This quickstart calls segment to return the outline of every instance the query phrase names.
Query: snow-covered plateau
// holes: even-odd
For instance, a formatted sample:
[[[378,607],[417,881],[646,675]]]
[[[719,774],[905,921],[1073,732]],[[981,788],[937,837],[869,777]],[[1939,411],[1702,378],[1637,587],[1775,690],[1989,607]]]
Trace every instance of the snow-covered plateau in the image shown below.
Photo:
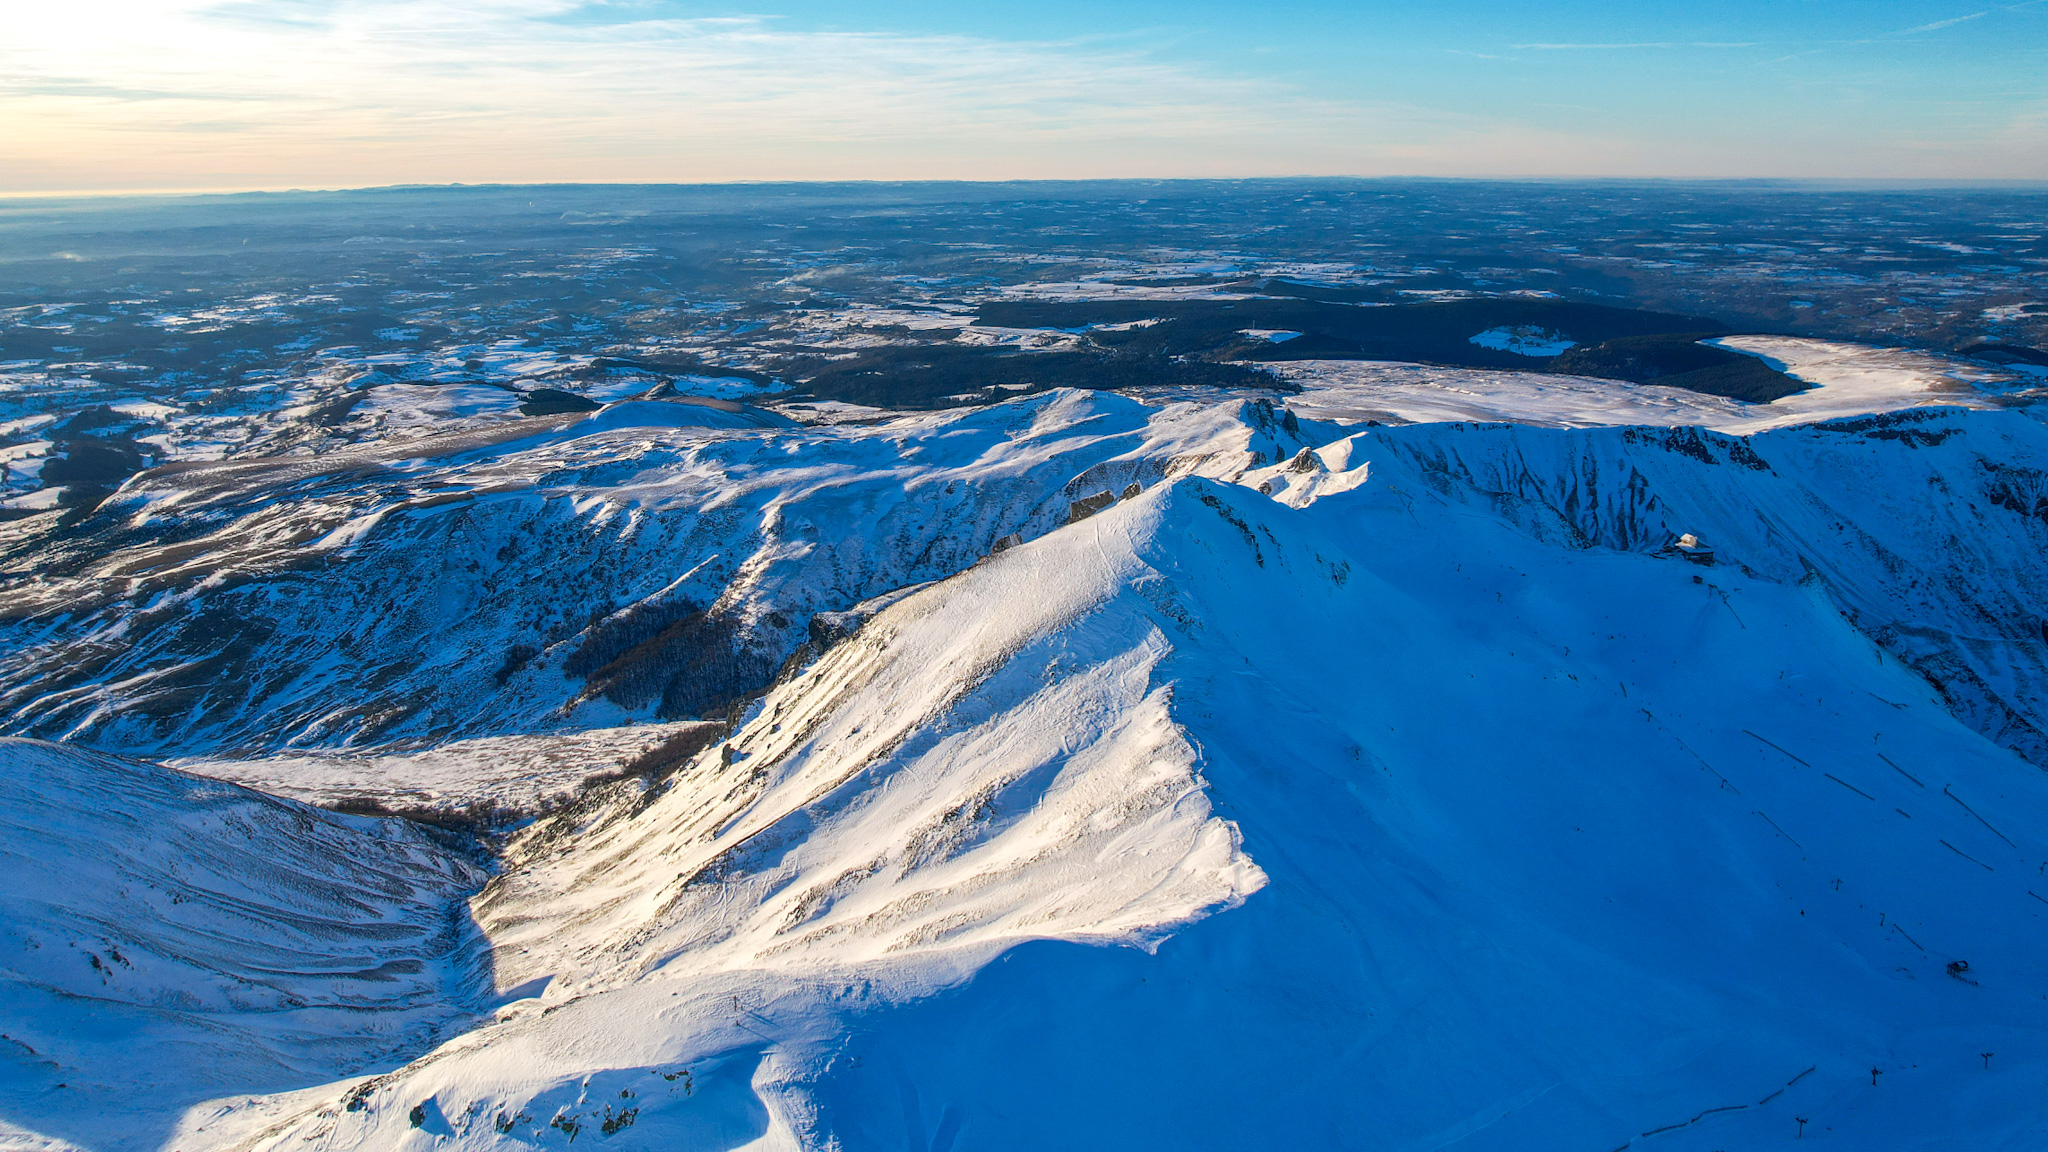
[[[142,473],[90,516],[0,523],[33,564],[11,575],[0,635],[0,950],[0,1149],[113,1150],[1230,1148],[1490,1149],[2041,1148],[2048,1133],[2048,428],[2026,401],[1937,360],[1838,345],[1728,340],[1817,387],[1767,406],[1575,377],[1304,360],[1285,367],[1297,395],[1050,391],[984,407],[813,424],[742,403],[618,402],[590,414],[502,419],[315,456],[182,462]]]

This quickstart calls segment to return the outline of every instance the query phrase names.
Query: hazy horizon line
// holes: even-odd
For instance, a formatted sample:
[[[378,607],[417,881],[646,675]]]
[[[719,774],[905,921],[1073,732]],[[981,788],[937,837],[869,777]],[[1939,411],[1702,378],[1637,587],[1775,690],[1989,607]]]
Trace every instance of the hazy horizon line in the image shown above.
[[[92,199],[316,195],[416,190],[619,189],[868,186],[876,187],[1007,186],[1059,185],[1312,183],[1317,182],[1570,185],[1577,184],[1730,186],[1775,186],[1821,190],[2048,190],[2048,178],[1821,177],[1807,176],[1499,175],[1446,175],[1403,173],[1370,175],[1297,173],[1273,175],[959,178],[929,177],[899,179],[874,178],[746,179],[679,181],[638,180],[439,182],[408,182],[323,186],[278,185],[40,190],[0,190],[0,201],[21,202]]]

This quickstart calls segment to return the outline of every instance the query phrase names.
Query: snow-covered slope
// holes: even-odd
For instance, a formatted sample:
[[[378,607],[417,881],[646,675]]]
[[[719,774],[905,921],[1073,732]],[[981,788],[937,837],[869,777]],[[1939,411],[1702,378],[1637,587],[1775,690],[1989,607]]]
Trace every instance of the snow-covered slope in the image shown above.
[[[328,1082],[365,1066],[410,1058],[466,1025],[489,988],[488,954],[462,903],[485,874],[402,821],[341,816],[215,781],[70,747],[0,739],[0,1067],[0,1147],[43,1147],[30,1133],[87,1148],[155,1148],[184,1107],[228,1094],[277,1091]]]
[[[1689,429],[1539,430],[1516,425],[1434,425],[1379,430],[1326,446],[1306,471],[1283,467],[1253,471],[1244,478],[1295,504],[1332,485],[1350,484],[1358,468],[1411,498],[1441,499],[1509,521],[1537,538],[1568,547],[1652,553],[1691,532],[1715,547],[1720,564],[1786,584],[1812,577],[1879,644],[1936,684],[1965,723],[2048,768],[2048,495],[2048,427],[2020,412],[1921,409],[1779,430],[1742,439]]]
[[[696,733],[710,741],[718,726],[704,722],[633,724],[569,732],[485,737],[447,742],[429,749],[319,750],[247,758],[191,757],[166,761],[174,768],[314,804],[343,807],[376,807],[398,812],[519,816],[551,807],[573,798],[593,777],[621,775],[652,754]]]
[[[1137,485],[1189,473],[1230,480],[1340,438],[1368,417],[1455,419],[1473,412],[1529,425],[1706,424],[1753,431],[1824,411],[1882,410],[1927,399],[1928,379],[1863,364],[1881,351],[1783,340],[1769,349],[1822,364],[1821,388],[1764,406],[1617,382],[1378,365],[1309,365],[1308,390],[1277,411],[1268,401],[1152,400],[1062,390],[994,407],[816,428],[729,402],[625,401],[585,416],[535,419],[317,456],[180,465],[141,475],[98,512],[70,528],[0,532],[8,570],[0,630],[0,731],[182,756],[505,735],[710,716],[767,684],[807,641],[812,617],[956,572],[1010,541],[1037,537]],[[1580,476],[1585,468],[1553,456],[1535,476]],[[1721,473],[1710,468],[1669,482],[1714,489]],[[1947,477],[1962,492],[1992,483],[1968,468]],[[1942,403],[1991,404],[1987,392],[1949,391]],[[1865,508],[1836,506],[1856,532]],[[1546,495],[1584,502],[1565,482]]]
[[[317,458],[288,458],[146,473],[86,522],[18,551],[0,628],[0,731],[183,754],[501,734],[708,714],[765,685],[806,638],[811,616],[961,570],[1013,535],[1037,536],[1070,519],[1074,502],[1181,471],[1234,472],[1295,453],[1310,441],[1263,402],[1153,407],[1114,394],[1059,392],[992,408],[897,419],[880,425],[801,428],[694,404],[630,401],[574,421],[553,420]]]
[[[1992,407],[2000,394],[2031,390],[2036,381],[2024,374],[1974,361],[1917,350],[1788,337],[1748,335],[1719,338],[1706,342],[1765,360],[1769,365],[1814,387],[1767,405],[1777,425],[1878,412],[1917,405]],[[1751,431],[1766,425],[1754,420],[1747,425],[1717,426],[1726,431]]]
[[[1326,424],[1266,405],[1069,393],[862,426],[670,425],[622,405],[615,426],[554,419],[374,452],[155,473],[33,554],[1,663],[9,728],[195,755],[183,764],[315,798],[581,798],[514,835],[489,879],[405,826],[340,816],[72,748],[8,743],[11,835],[36,870],[5,890],[10,922],[72,931],[65,954],[20,943],[6,992],[49,1034],[0,1094],[0,1146],[118,1149],[690,1148],[1749,1148],[1820,1137],[1858,1148],[2036,1147],[2048,1074],[2048,779],[2048,429],[2025,410],[1920,409],[1735,437],[1691,428]],[[705,728],[578,729],[715,708],[752,700],[701,752]],[[212,894],[192,906],[151,895],[163,875]],[[1713,548],[1711,567],[1667,551],[1682,532]],[[389,974],[357,1003],[340,972]]]
[[[2048,1083],[2048,902],[2041,890],[2048,780],[1958,721],[1933,687],[1843,618],[1822,576],[1785,581],[1555,538],[1404,477],[1368,475],[1295,509],[1241,485],[1177,479],[909,596],[764,698],[731,740],[662,781],[633,783],[531,830],[475,905],[505,981],[548,981],[545,995],[387,1077],[243,1103],[180,1133],[180,1147],[554,1147],[596,1133],[618,1148],[721,1147],[1764,1147],[1815,1136],[1862,1148],[2031,1147],[2044,1136],[2033,1102]],[[1869,454],[1920,449],[1866,440]]]
[[[1303,390],[1289,404],[1305,416],[1344,422],[1506,421],[1548,427],[1587,427],[1620,425],[1697,426],[1744,435],[1792,425],[1932,405],[1995,409],[2006,396],[2035,392],[2039,382],[2022,373],[1932,353],[1789,337],[1735,336],[1705,342],[1757,357],[1812,387],[1766,404],[1749,403],[1668,386],[1530,372],[1487,371],[1412,364],[1351,361],[1304,361],[1272,367]]]

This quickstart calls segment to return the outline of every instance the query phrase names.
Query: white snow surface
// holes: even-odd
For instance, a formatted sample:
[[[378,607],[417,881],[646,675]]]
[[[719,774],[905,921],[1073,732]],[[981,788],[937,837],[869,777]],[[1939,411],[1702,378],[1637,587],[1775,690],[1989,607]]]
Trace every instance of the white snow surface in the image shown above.
[[[385,790],[439,804],[524,788],[545,799],[685,728],[630,727],[726,665],[649,690],[647,651],[757,653],[764,690],[725,737],[674,770],[582,787],[577,801],[513,834],[490,877],[408,824],[335,815],[72,746],[0,744],[8,884],[0,1149],[806,1148],[1763,1148],[1815,1137],[1862,1149],[2033,1148],[2048,1140],[2048,837],[2048,429],[2026,411],[1912,408],[1934,394],[1871,357],[1767,345],[1857,417],[1735,436],[1698,428],[1713,399],[1558,377],[1307,363],[1289,409],[1057,391],[987,408],[817,428],[721,408],[713,426],[670,425],[630,406],[347,455],[159,471],[123,490],[105,559],[33,585],[0,673],[6,727],[135,749],[201,751],[182,765],[326,801]],[[1463,405],[1520,421],[1378,427]],[[815,639],[803,622],[860,606],[852,637]],[[1715,549],[1713,568],[1660,554],[1688,531]],[[49,648],[60,609],[91,644]]]
[[[45,488],[22,495],[0,500],[0,507],[11,509],[29,511],[45,511],[57,509],[65,493],[65,489],[61,487]]]
[[[459,740],[424,749],[326,750],[248,758],[192,757],[165,761],[172,768],[315,804],[371,801],[393,809],[458,810],[483,802],[518,811],[535,811],[573,797],[593,776],[619,772],[647,752],[676,737],[706,727],[701,721],[637,724],[540,735],[508,735]]]
[[[488,956],[461,903],[485,874],[406,823],[342,816],[222,783],[71,747],[0,739],[0,1041],[0,1148],[175,1148],[171,1131],[185,1110],[222,1096],[295,1089],[410,1056],[471,1025],[480,1006],[478,967]]]
[[[1677,1148],[1774,1146],[1802,1115],[1851,1147],[2025,1147],[2042,1134],[2029,1102],[2048,1084],[2047,931],[2032,865],[2047,859],[2048,780],[1959,723],[1925,681],[1844,621],[1820,578],[1780,582],[1607,549],[1560,549],[1463,500],[1370,481],[1292,509],[1242,486],[1176,480],[908,597],[761,702],[721,755],[531,829],[474,903],[501,992],[544,991],[386,1075],[279,1095],[230,1097],[183,1113],[175,1147],[554,1147],[613,1122],[616,1147],[1053,1146],[1300,1147],[1370,1128],[1377,1148],[1523,1148],[1650,1139]]]
[[[484,416],[514,416],[523,397],[512,389],[490,384],[419,384],[395,382],[371,387],[352,411],[378,421],[381,426],[395,431],[411,427],[441,425],[450,420]]]
[[[1994,396],[2020,382],[2014,373],[1955,358],[1927,352],[1786,337],[1736,336],[1713,339],[1706,343],[1758,357],[1790,376],[1817,385],[1814,389],[1777,400],[1767,406],[1776,415],[1769,427],[1922,405],[1995,406]],[[1754,430],[1744,427],[1722,429],[1729,431]]]
[[[703,671],[706,683],[766,682],[804,636],[809,617],[965,568],[1013,533],[1035,538],[1067,520],[1073,500],[1197,469],[1228,475],[1307,446],[1252,403],[1148,405],[1118,395],[1062,391],[988,408],[896,418],[879,424],[801,427],[768,412],[661,401],[628,401],[582,417],[546,418],[351,452],[162,470],[137,477],[118,498],[126,540],[86,572],[29,586],[24,597],[96,621],[78,633],[125,650],[119,658],[60,657],[28,635],[14,652],[0,652],[0,703],[10,731],[189,756],[586,728],[648,718],[707,697],[690,682],[662,683],[614,660],[682,618],[694,618],[732,657]],[[245,641],[222,646],[222,627]]]
[[[1748,410],[1758,406],[1670,387],[1551,374],[1446,368],[1395,362],[1305,360],[1267,365],[1280,377],[1304,389],[1288,401],[1290,408],[1304,415],[1340,423],[1516,422],[1535,426],[1567,428],[1627,425],[1724,427],[1749,420]]]
[[[955,342],[963,345],[1005,348],[1025,352],[1047,352],[1069,350],[1081,346],[1081,337],[1073,333],[1035,329],[978,325],[962,327],[955,338]]]
[[[1565,338],[1556,332],[1539,326],[1520,326],[1491,328],[1469,337],[1469,342],[1480,347],[1510,352],[1533,358],[1552,358],[1575,346],[1576,342]]]
[[[1376,420],[1383,422],[1502,421],[1548,427],[1586,427],[1608,425],[1699,426],[1737,434],[1920,406],[1998,407],[2002,396],[2028,385],[2019,374],[1939,354],[1786,337],[1738,336],[1706,342],[1764,359],[1781,371],[1814,387],[1766,404],[1749,403],[1666,386],[1549,374],[1458,369],[1367,361],[1303,361],[1266,366],[1305,390],[1288,404],[1301,414],[1341,422]]]

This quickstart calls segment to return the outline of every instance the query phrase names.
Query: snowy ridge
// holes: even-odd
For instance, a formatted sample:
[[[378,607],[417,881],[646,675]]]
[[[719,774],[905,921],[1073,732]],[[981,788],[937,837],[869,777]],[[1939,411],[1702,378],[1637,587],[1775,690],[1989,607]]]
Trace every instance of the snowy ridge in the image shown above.
[[[292,752],[205,768],[319,797],[399,784],[426,799],[491,795],[512,775],[581,786],[581,798],[518,832],[489,879],[402,825],[335,815],[75,749],[11,742],[13,803],[37,860],[95,859],[116,880],[70,889],[49,878],[19,923],[107,923],[105,945],[153,974],[196,956],[281,974],[297,1004],[191,1026],[154,1008],[149,1028],[214,1079],[137,1079],[83,1040],[11,1097],[0,1147],[233,1149],[778,1148],[1312,1147],[1721,1149],[1824,1136],[1865,1148],[2033,1147],[2048,1137],[2030,1105],[2048,1086],[2048,779],[2048,429],[2024,410],[1915,409],[1735,436],[1689,427],[1337,426],[1285,408],[1057,392],[991,408],[832,428],[541,425],[451,451],[137,483],[81,544],[114,544],[109,560],[49,569],[10,628],[8,726],[89,740]],[[296,868],[279,899],[334,902],[331,872],[379,894],[333,938],[268,937],[278,956],[240,958],[138,895],[222,804],[242,815],[207,891]],[[389,1013],[376,1048],[329,1043],[322,1014],[361,977],[362,926],[395,933],[410,967],[350,1011]],[[48,1035],[88,1035],[101,1019],[91,964],[40,975],[25,944],[16,981]],[[711,684],[748,703],[708,747],[701,726],[585,728],[724,707]],[[89,1120],[43,1085],[73,1077],[120,1104]],[[1681,532],[1712,546],[1712,567],[1669,553]],[[605,784],[578,779],[632,756],[652,766]]]
[[[527,1140],[548,1136],[554,1116],[597,1127],[635,1100],[633,1141],[644,1147],[713,1130],[807,1140],[803,1110],[778,1097],[754,1104],[764,1129],[750,1128],[732,1083],[705,1102],[674,1091],[681,1066],[696,1077],[768,1039],[807,1059],[828,1058],[841,1018],[953,986],[1004,950],[1031,939],[1156,945],[1172,929],[1257,891],[1265,877],[1241,852],[1235,827],[1212,816],[1192,748],[1169,715],[1170,690],[1157,682],[1156,665],[1171,649],[1155,626],[1111,609],[1148,571],[1132,549],[1079,530],[1055,533],[891,607],[801,675],[771,691],[725,753],[714,748],[662,786],[629,785],[618,799],[544,821],[521,839],[474,907],[498,957],[500,985],[544,989],[545,1012],[515,1004],[494,1024],[373,1088],[356,1114],[322,1100],[298,1117],[280,1100],[244,1119],[269,1143],[311,1138],[369,1146],[403,1137],[420,1083],[432,1083],[433,1109],[466,1144],[486,1145],[505,1116]],[[563,1086],[607,1067],[613,1111]]]
[[[1226,474],[1295,452],[1309,441],[1279,426],[1269,404],[1148,406],[1113,394],[1061,392],[985,409],[906,418],[868,427],[707,429],[648,423],[677,411],[728,416],[718,409],[657,402],[622,404],[579,421],[526,421],[521,427],[315,459],[289,459],[144,474],[75,536],[59,536],[34,556],[39,576],[17,581],[4,630],[14,651],[0,658],[0,730],[143,750],[172,745],[182,754],[489,735],[702,715],[765,685],[805,637],[810,616],[964,569],[1010,536],[1036,537],[1068,520],[1073,502],[1190,469]]]
[[[544,995],[389,1077],[238,1106],[181,1147],[399,1146],[420,1108],[445,1147],[565,1147],[569,1130],[604,1129],[617,1147],[835,1147],[896,1142],[1014,1149],[1166,1139],[1178,1146],[1311,1145],[1369,1125],[1382,1148],[1530,1148],[1601,1139],[1703,1149],[1789,1140],[1800,1115],[1857,1144],[2024,1146],[2031,1121],[2012,1102],[2048,1086],[2044,900],[2037,893],[2048,780],[1959,724],[1924,680],[1846,623],[1818,581],[1780,583],[1628,552],[1563,548],[1455,503],[1368,482],[1295,510],[1246,488],[1191,478],[1170,483],[910,596],[762,702],[732,740],[672,777],[537,828],[476,905],[508,979],[551,977]],[[1062,941],[1145,943],[1146,949],[1078,948]],[[1317,1053],[1310,1067],[1260,1054]]]
[[[1035,538],[1067,521],[1073,505],[1187,473],[1227,479],[1340,437],[1363,419],[1509,419],[1533,425],[1706,424],[1748,432],[1829,412],[1879,410],[1928,401],[1988,406],[1994,397],[1893,364],[1899,354],[1782,340],[1832,372],[1883,376],[1884,387],[1831,383],[1770,405],[1748,405],[1655,386],[1401,366],[1311,364],[1284,421],[1270,405],[1058,392],[988,408],[895,419],[877,425],[802,428],[741,404],[625,401],[584,417],[544,418],[319,456],[180,465],[144,474],[80,527],[16,545],[9,609],[0,625],[15,654],[0,657],[0,731],[185,755],[457,738],[704,716],[766,684],[804,641],[811,616],[957,571],[1012,538]]]
[[[1227,824],[1210,818],[1192,748],[1179,734],[1153,672],[1169,648],[1155,632],[1076,643],[1101,605],[1142,574],[1127,549],[1106,550],[1078,531],[1059,534],[954,579],[944,597],[911,596],[758,705],[759,718],[722,751],[709,752],[619,826],[570,822],[543,828],[513,850],[518,864],[480,897],[477,914],[513,964],[500,974],[511,983],[551,975],[569,992],[659,970],[677,977],[717,967],[833,967],[952,949],[978,960],[1023,938],[1139,940],[1215,904],[1236,902],[1262,883]],[[603,900],[579,908],[577,891],[603,892]]]

